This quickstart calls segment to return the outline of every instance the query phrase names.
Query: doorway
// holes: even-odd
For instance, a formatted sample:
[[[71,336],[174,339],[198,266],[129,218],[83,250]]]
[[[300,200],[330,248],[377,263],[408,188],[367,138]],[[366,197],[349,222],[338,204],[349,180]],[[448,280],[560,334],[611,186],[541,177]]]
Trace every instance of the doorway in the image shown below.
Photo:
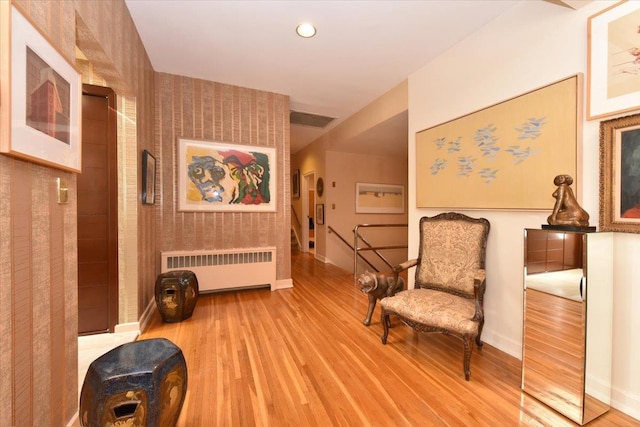
[[[315,194],[314,190],[315,176],[315,172],[311,172],[304,175],[304,179],[302,181],[301,191],[302,199],[301,201],[302,205],[302,248],[303,252],[310,252],[315,253],[315,225],[314,216]]]
[[[77,176],[77,203],[78,285],[78,335],[113,332],[117,322],[118,310],[118,271],[117,220],[118,216],[117,193],[117,153],[115,93],[109,88],[84,84],[83,88],[82,107],[82,173]]]
[[[309,253],[315,253],[315,192],[312,186],[308,191],[308,213],[309,232],[308,236],[309,240]]]

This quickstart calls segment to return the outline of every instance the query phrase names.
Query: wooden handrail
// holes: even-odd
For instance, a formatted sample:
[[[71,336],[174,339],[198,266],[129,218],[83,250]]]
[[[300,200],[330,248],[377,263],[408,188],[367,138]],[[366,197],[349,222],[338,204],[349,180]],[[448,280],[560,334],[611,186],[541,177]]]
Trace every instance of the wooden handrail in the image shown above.
[[[291,210],[293,215],[292,216],[294,219],[297,226],[297,227],[301,227],[301,223],[298,217],[294,207],[295,206],[291,205]]]

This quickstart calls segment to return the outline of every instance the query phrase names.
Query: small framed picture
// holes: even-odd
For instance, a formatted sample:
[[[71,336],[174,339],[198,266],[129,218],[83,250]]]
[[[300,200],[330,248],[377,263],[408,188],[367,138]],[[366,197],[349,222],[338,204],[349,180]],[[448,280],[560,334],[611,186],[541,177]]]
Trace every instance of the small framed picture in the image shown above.
[[[600,196],[599,223],[601,231],[612,231],[640,233],[640,164],[637,160],[640,156],[640,114],[638,114],[600,122]]]
[[[142,200],[143,204],[155,204],[155,181],[156,161],[155,157],[146,150],[144,150],[142,157]]]
[[[324,211],[324,204],[316,204],[316,224],[321,225],[325,224]]]
[[[295,170],[292,176],[292,188],[291,195],[292,193],[292,198],[300,198],[300,172],[298,168],[297,170]]]

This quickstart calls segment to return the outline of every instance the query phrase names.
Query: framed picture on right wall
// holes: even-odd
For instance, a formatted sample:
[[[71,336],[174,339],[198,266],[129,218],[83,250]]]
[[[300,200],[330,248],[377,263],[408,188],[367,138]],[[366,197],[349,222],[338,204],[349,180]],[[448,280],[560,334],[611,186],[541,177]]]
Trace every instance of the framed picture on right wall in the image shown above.
[[[640,36],[639,32],[640,18],[640,1],[621,1],[588,18],[588,30],[587,119],[594,119],[640,109]]]
[[[601,231],[614,231],[640,233],[640,161],[640,114],[633,115],[600,122],[600,196],[599,223]]]

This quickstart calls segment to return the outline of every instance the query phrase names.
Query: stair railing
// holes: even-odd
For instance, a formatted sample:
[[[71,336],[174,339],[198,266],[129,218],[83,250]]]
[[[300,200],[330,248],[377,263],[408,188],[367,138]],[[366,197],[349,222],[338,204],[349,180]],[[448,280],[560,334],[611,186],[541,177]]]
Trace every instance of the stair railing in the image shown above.
[[[371,263],[364,258],[359,252],[362,251],[371,251],[376,255],[391,269],[393,268],[392,264],[378,251],[382,250],[399,249],[405,249],[409,247],[406,245],[397,245],[377,246],[375,247],[370,244],[365,237],[360,234],[360,228],[373,228],[378,227],[382,228],[397,227],[408,227],[408,224],[359,224],[355,226],[353,231],[354,235],[354,242],[353,246],[349,245],[354,252],[354,276],[357,276],[357,263],[359,258],[365,260],[371,267]],[[360,247],[358,246],[360,240],[366,246]],[[374,267],[375,272],[380,271]]]
[[[329,234],[333,233],[334,234],[345,244],[352,250],[354,250],[354,247],[343,237],[334,229],[330,226],[328,226],[328,232]],[[365,258],[361,255],[358,255],[362,261],[369,265],[372,269],[377,271],[375,267]]]

